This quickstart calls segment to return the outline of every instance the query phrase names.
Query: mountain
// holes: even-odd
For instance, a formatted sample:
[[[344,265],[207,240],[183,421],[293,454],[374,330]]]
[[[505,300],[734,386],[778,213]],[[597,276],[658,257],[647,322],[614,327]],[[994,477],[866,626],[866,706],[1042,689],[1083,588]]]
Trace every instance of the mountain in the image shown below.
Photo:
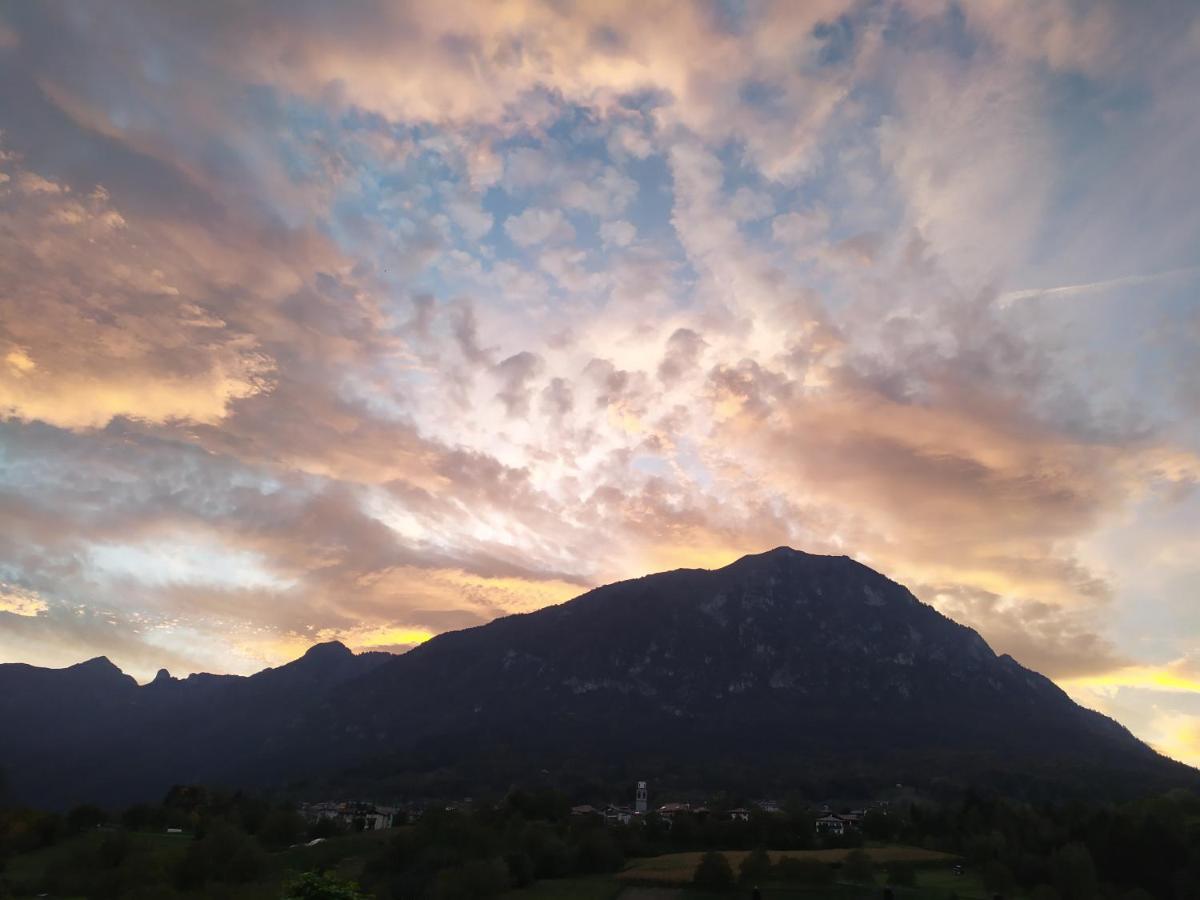
[[[317,705],[341,686],[392,659],[389,653],[355,654],[338,642],[314,645],[299,660],[249,676],[194,674],[178,680],[162,669],[151,683],[141,686],[103,657],[58,671],[19,664],[0,664],[0,722],[4,722],[4,738],[0,743],[0,767],[7,792],[15,800],[54,808],[85,802],[116,805],[161,797],[164,790],[175,783],[230,783],[228,773],[257,761],[289,753],[277,740],[299,720],[309,722]],[[261,771],[246,783],[267,783]]]
[[[319,645],[295,662],[245,678],[202,675],[176,681],[164,673],[141,688],[104,659],[59,671],[0,665],[0,715],[22,738],[0,748],[11,792],[42,804],[155,798],[174,782],[276,785],[306,779],[392,791],[463,792],[544,778],[575,786],[642,777],[681,787],[780,790],[798,786],[987,779],[1009,785],[1034,783],[1095,789],[1196,783],[1200,773],[1160,756],[1111,719],[1078,706],[1048,679],[991,650],[979,635],[920,602],[908,590],[847,557],[818,556],[781,548],[714,570],[677,570],[601,587],[567,603],[437,637],[402,655],[354,654],[340,644]]]

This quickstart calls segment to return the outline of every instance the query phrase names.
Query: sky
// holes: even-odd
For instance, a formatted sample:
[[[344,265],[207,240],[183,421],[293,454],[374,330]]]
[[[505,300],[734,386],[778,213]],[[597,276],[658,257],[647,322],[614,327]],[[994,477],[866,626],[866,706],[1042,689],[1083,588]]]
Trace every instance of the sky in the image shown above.
[[[437,633],[563,601],[597,585],[671,567],[715,567],[779,545],[851,556],[879,570],[1170,755],[1200,765],[1200,55],[1200,6],[1186,0],[970,0],[495,2],[13,2],[0,2],[0,659],[60,667],[103,654],[143,681],[159,669],[248,673],[293,658],[321,639],[400,652]]]

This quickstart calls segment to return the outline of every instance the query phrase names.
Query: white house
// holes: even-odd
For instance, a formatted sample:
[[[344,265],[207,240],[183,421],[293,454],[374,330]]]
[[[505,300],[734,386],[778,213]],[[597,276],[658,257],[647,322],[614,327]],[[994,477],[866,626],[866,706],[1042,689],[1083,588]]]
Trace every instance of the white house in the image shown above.
[[[829,814],[817,819],[815,823],[815,829],[817,833],[822,834],[843,835],[846,830],[847,824],[840,816]]]

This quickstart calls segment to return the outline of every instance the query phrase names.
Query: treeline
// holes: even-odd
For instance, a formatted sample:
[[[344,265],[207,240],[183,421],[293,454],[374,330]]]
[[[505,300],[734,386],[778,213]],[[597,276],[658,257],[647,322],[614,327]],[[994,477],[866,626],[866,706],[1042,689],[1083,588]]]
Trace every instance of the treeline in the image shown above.
[[[960,803],[935,805],[914,805],[900,822],[897,836],[905,841],[962,855],[982,876],[989,891],[1006,896],[1017,894],[1040,900],[1094,900],[1099,897],[1126,900],[1200,900],[1200,798],[1193,791],[1179,790],[1126,804],[1093,806],[1081,803],[1036,806],[999,797],[969,793]]]
[[[610,829],[596,819],[569,816],[566,798],[552,792],[529,793],[516,791],[496,805],[482,805],[472,810],[428,810],[410,827],[400,829],[385,850],[367,863],[362,883],[380,897],[483,898],[540,879],[618,871],[635,847],[628,829]]]
[[[114,815],[93,805],[78,806],[63,815],[21,808],[0,808],[0,897],[20,893],[94,897],[161,897],[216,890],[223,886],[255,883],[271,872],[270,855],[318,833],[330,833],[327,823],[318,829],[308,825],[291,804],[245,793],[216,791],[190,786],[173,788],[160,804],[139,804]],[[49,862],[34,872],[22,871],[17,858],[40,851]],[[160,839],[145,840],[148,834]]]

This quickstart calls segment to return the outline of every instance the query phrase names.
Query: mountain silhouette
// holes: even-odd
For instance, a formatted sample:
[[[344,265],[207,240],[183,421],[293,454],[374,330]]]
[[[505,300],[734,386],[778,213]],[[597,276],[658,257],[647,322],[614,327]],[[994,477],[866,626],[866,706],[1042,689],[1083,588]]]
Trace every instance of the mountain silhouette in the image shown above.
[[[593,785],[646,777],[682,788],[774,791],[800,786],[988,779],[999,783],[1100,790],[1196,783],[1199,772],[1162,757],[1111,719],[1077,705],[1048,679],[991,650],[976,632],[945,617],[884,576],[846,557],[819,556],[780,547],[715,570],[676,570],[601,587],[563,604],[438,636],[405,654],[353,653],[341,643],[319,644],[292,663],[247,677],[200,675],[176,680],[164,672],[143,687],[102,659],[61,670],[0,665],[0,716],[18,738],[0,747],[10,793],[43,806],[156,798],[175,782],[274,786],[304,780],[400,792],[465,792],[548,777],[563,785]]]

